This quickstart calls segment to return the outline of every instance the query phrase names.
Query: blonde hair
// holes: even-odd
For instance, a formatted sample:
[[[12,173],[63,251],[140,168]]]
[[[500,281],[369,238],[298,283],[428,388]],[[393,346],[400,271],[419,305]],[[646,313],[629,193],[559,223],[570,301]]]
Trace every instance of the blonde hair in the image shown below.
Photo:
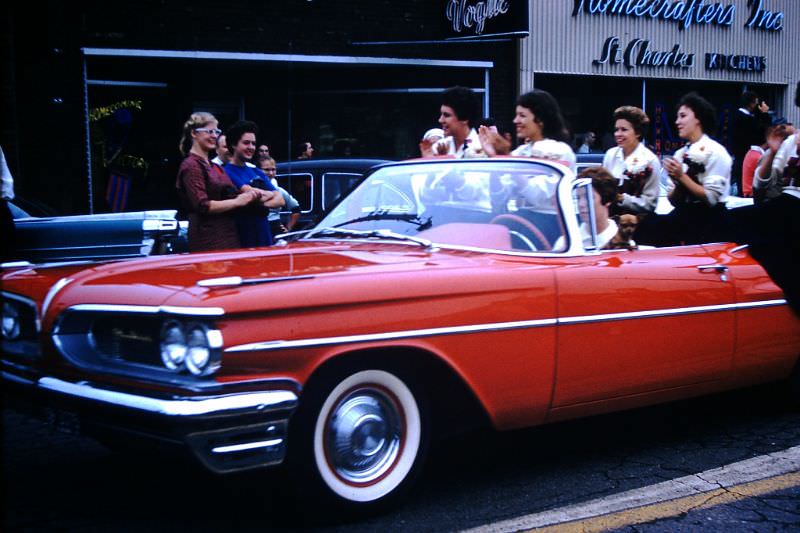
[[[179,150],[184,157],[187,156],[192,146],[193,141],[192,132],[194,129],[203,127],[212,122],[217,122],[217,120],[211,113],[205,112],[197,112],[191,114],[189,118],[184,124],[182,134],[179,145]]]

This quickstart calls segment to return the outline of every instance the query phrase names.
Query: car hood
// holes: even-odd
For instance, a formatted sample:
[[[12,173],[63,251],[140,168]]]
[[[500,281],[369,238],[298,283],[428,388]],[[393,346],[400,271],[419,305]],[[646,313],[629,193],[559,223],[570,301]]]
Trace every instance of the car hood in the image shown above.
[[[330,305],[343,302],[355,303],[379,300],[423,297],[450,292],[490,290],[483,281],[478,267],[489,261],[514,261],[513,256],[506,259],[482,253],[448,250],[429,250],[409,244],[351,243],[296,243],[288,246],[229,252],[188,254],[101,264],[82,270],[55,270],[45,274],[32,271],[7,275],[4,279],[5,290],[22,293],[40,302],[49,287],[61,279],[58,294],[48,296],[52,301],[47,310],[50,319],[71,305],[88,304],[205,307],[222,308],[226,314],[265,311],[290,307]],[[513,277],[493,283],[491,290],[502,289],[497,283],[512,289],[523,283]],[[33,292],[24,279],[37,275],[39,289]]]

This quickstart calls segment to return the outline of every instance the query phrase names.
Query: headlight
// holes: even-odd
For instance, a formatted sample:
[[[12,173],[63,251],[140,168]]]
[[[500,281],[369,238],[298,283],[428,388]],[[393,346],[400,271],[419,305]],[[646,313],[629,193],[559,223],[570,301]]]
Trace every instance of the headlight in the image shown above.
[[[16,340],[20,335],[21,329],[19,312],[11,303],[6,301],[2,306],[2,337],[6,340]]]
[[[211,352],[206,328],[200,325],[190,325],[187,337],[187,342],[188,350],[186,360],[186,365],[190,372],[195,375],[202,375],[205,371],[210,360]]]
[[[183,366],[187,354],[188,348],[185,334],[181,324],[175,321],[171,321],[166,323],[162,329],[161,342],[160,348],[161,352],[161,358],[165,366],[171,370],[180,370]]]
[[[216,371],[220,365],[220,352],[223,344],[220,332],[203,323],[195,322],[186,323],[179,320],[170,320],[163,325],[161,332],[160,350],[162,362],[167,369],[177,372],[188,372],[196,376],[208,375]]]

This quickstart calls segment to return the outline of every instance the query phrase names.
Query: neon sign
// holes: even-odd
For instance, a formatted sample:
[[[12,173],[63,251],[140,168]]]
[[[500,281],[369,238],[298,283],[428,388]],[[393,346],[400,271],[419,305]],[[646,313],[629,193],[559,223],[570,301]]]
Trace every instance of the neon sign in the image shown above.
[[[658,19],[680,23],[679,29],[689,28],[693,24],[710,24],[722,26],[731,26],[734,20],[736,9],[734,5],[724,5],[718,2],[706,4],[704,0],[675,1],[671,0],[574,0],[573,17],[582,11],[591,15],[611,15]]]
[[[714,25],[729,27],[733,24],[736,13],[736,6],[716,2],[712,3],[705,0],[574,0],[573,17],[582,12],[589,15],[609,15],[656,19],[679,23],[679,29],[683,30],[693,25]],[[771,11],[765,7],[766,0],[748,0],[747,4],[750,9],[750,14],[744,25],[745,28],[769,31],[782,31],[785,19],[785,13]]]
[[[593,60],[593,65],[597,66],[605,63],[612,64],[623,64],[629,69],[642,66],[661,67],[690,68],[694,66],[694,54],[683,52],[679,44],[675,44],[671,50],[666,52],[652,49],[649,40],[635,38],[629,42],[622,52],[619,36],[606,39],[599,59]]]
[[[452,28],[455,32],[459,33],[468,28],[474,28],[475,35],[481,35],[484,30],[486,21],[509,12],[509,0],[481,0],[477,1],[463,0],[449,0],[446,9],[446,14],[447,18],[452,24]]]

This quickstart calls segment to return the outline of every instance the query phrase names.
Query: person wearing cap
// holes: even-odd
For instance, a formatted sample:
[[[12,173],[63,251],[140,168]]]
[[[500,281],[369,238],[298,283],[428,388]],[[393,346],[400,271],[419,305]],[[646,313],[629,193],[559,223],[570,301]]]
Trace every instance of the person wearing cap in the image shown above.
[[[432,147],[440,140],[444,138],[444,131],[440,128],[431,128],[425,132],[419,144],[420,154],[423,157],[435,155]]]

